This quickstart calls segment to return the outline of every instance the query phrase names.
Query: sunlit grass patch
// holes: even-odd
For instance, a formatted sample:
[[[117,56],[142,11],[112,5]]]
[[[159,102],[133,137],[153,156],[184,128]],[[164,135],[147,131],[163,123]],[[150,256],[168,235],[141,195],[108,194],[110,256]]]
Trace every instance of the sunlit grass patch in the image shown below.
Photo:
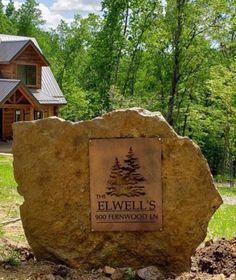
[[[227,187],[218,186],[217,188],[220,194],[223,196],[236,197],[236,187],[233,188]]]
[[[224,237],[227,239],[231,239],[236,236],[236,205],[222,205],[216,212],[213,216],[209,223],[207,239],[214,239],[222,237]]]
[[[5,186],[3,187],[10,186],[16,186],[16,184],[13,173],[13,167],[12,165],[13,161],[13,157],[11,156],[0,155],[0,187]]]
[[[0,221],[2,222],[14,220],[15,218],[19,218],[20,215],[19,210],[19,206],[23,203],[23,198],[18,194],[13,174],[13,165],[12,167],[13,160],[12,156],[6,155],[0,155]],[[19,230],[19,225],[13,223],[5,227],[5,225],[0,228],[0,236],[16,242],[24,241],[25,239],[23,232],[23,230]]]

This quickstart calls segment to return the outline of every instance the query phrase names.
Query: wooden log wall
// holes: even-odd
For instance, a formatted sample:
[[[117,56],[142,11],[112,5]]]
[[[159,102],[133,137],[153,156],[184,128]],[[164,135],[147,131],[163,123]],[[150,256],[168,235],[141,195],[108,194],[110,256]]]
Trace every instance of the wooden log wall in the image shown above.
[[[3,124],[2,138],[3,140],[7,140],[12,139],[13,132],[12,129],[12,125],[15,121],[15,111],[17,110],[21,110],[21,121],[30,121],[34,120],[34,112],[37,111],[43,111],[43,118],[52,117],[50,116],[55,116],[55,114],[57,106],[48,106],[43,109],[34,108],[32,105],[18,104],[6,104],[4,109],[3,107],[3,116],[2,120]]]
[[[8,108],[4,108],[3,111],[3,139],[5,140],[12,139],[12,125],[14,121],[14,109]]]
[[[9,79],[16,79],[16,73],[15,66],[16,68],[15,64],[0,64],[0,69],[2,77],[2,78]]]

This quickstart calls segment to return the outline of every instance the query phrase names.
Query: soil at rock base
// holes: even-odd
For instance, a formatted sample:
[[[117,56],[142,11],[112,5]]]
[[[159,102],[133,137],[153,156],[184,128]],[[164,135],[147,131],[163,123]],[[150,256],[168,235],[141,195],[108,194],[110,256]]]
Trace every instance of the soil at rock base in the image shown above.
[[[230,241],[223,239],[221,239],[215,242],[209,242],[211,241],[206,242],[205,247],[198,249],[195,255],[192,259],[192,271],[201,272],[212,274],[223,274],[228,277],[236,272],[236,237]]]
[[[35,280],[60,280],[64,279],[71,280],[91,280],[95,279],[100,280],[104,280],[113,279],[109,276],[105,275],[102,268],[95,271],[83,271],[76,269],[71,269],[63,265],[56,264],[49,262],[38,262],[36,261],[32,252],[29,248],[19,247],[7,243],[5,239],[0,241],[7,244],[6,250],[6,254],[14,251],[20,260],[20,264],[17,266],[13,266],[8,262],[2,262],[0,265],[0,280],[4,279],[8,280],[13,279],[24,280],[22,279]],[[227,279],[232,280],[236,280],[236,237],[230,241],[223,239],[213,242],[209,241],[203,246],[197,250],[195,255],[192,258],[192,265],[191,272],[182,274],[177,276],[170,273],[170,275],[165,277],[165,279],[188,280],[192,279],[199,280],[223,280]],[[122,279],[124,280],[139,279],[137,278],[131,278],[130,273],[125,273]]]

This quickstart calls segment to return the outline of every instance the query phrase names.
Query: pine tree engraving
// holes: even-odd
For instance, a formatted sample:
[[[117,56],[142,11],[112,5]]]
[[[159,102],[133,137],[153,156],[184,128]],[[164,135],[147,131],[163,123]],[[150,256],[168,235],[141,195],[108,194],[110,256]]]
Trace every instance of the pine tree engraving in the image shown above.
[[[108,185],[106,194],[120,196],[121,193],[125,191],[123,188],[126,186],[126,180],[123,175],[123,171],[119,161],[118,158],[116,158],[114,164],[113,164],[109,180],[108,181]]]
[[[124,165],[122,166],[117,157],[112,167],[110,177],[108,181],[107,191],[106,194],[113,196],[121,196],[132,197],[145,195],[144,187],[143,183],[145,180],[143,176],[139,172],[140,166],[138,160],[133,151],[131,146],[124,162]]]

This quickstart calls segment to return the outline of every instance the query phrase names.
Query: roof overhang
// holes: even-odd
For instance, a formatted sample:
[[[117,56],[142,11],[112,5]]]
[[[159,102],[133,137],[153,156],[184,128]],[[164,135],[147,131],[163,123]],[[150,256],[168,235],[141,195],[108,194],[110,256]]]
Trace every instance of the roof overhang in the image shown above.
[[[10,64],[16,60],[27,48],[27,47],[32,46],[32,47],[41,59],[43,63],[42,67],[43,66],[49,66],[50,64],[43,54],[41,52],[37,47],[32,40],[27,40],[25,45],[19,49],[17,53],[9,60],[7,61],[0,61],[0,64]],[[14,43],[17,41],[5,41],[10,44],[11,42]],[[1,42],[0,45],[1,47]],[[3,43],[5,43],[4,41]]]
[[[0,107],[2,107],[5,103],[16,91],[17,90],[23,89],[26,94],[28,99],[35,105],[39,107],[41,106],[41,105],[37,99],[34,96],[23,83],[19,80],[17,81],[16,79],[16,84],[7,92],[5,96],[0,102]],[[9,82],[11,81],[10,79]],[[1,83],[1,79],[0,81]],[[4,81],[6,81],[5,79]]]

